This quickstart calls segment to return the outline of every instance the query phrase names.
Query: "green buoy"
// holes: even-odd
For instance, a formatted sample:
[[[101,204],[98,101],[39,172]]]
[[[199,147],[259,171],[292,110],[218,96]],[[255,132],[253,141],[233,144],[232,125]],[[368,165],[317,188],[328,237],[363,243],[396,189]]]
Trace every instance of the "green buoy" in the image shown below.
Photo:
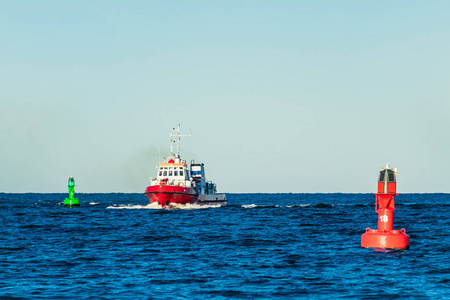
[[[79,206],[79,199],[74,197],[75,183],[74,179],[73,177],[69,177],[68,182],[68,186],[69,198],[65,198],[64,202],[64,206]]]

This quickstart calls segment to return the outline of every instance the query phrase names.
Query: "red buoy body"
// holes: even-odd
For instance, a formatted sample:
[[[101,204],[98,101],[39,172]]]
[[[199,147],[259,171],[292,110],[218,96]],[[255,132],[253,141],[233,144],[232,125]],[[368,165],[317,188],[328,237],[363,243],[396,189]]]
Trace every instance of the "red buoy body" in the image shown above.
[[[386,168],[381,170],[378,182],[378,190],[376,194],[375,210],[378,214],[378,230],[367,228],[365,233],[361,236],[361,246],[367,248],[400,249],[409,249],[409,236],[405,234],[405,229],[397,230],[393,229],[394,214],[395,208],[395,203],[394,199],[397,194],[396,191],[396,171],[389,168],[386,164]]]

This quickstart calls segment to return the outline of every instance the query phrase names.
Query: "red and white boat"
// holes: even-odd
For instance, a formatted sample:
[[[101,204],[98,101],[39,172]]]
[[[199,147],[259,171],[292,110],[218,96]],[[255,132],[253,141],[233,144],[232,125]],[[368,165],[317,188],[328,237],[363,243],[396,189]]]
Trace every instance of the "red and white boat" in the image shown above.
[[[176,134],[170,134],[171,137],[178,137],[175,141],[171,139],[171,154],[168,159],[164,158],[164,162],[159,164],[156,178],[150,178],[151,185],[146,188],[144,195],[148,197],[151,203],[158,203],[163,207],[175,204],[220,205],[226,206],[226,199],[225,194],[220,194],[216,193],[216,184],[206,180],[205,175],[204,163],[196,163],[192,160],[188,169],[186,161],[181,159],[180,155],[181,143],[181,137],[191,135],[180,135],[180,124],[177,129],[173,129]],[[173,144],[177,143],[177,152],[173,154]]]

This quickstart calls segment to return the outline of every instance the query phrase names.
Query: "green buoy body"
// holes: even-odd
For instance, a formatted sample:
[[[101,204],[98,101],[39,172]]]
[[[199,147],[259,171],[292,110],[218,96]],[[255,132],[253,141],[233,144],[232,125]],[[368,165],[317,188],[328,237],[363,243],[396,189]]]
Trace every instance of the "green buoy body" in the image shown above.
[[[64,206],[79,206],[79,199],[74,197],[75,187],[75,182],[73,177],[69,177],[68,182],[68,184],[69,198],[65,198],[64,202]]]

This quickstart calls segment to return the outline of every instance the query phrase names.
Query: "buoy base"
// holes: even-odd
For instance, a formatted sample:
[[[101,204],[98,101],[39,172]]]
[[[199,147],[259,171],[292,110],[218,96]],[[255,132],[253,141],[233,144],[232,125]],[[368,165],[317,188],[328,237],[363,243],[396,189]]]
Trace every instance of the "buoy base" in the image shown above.
[[[409,236],[405,234],[405,229],[398,230],[384,231],[380,231],[367,228],[365,233],[361,236],[361,247],[368,248],[399,249],[397,250],[409,249]]]
[[[77,206],[81,205],[79,203],[79,199],[77,198],[65,198],[64,202],[64,206]]]

